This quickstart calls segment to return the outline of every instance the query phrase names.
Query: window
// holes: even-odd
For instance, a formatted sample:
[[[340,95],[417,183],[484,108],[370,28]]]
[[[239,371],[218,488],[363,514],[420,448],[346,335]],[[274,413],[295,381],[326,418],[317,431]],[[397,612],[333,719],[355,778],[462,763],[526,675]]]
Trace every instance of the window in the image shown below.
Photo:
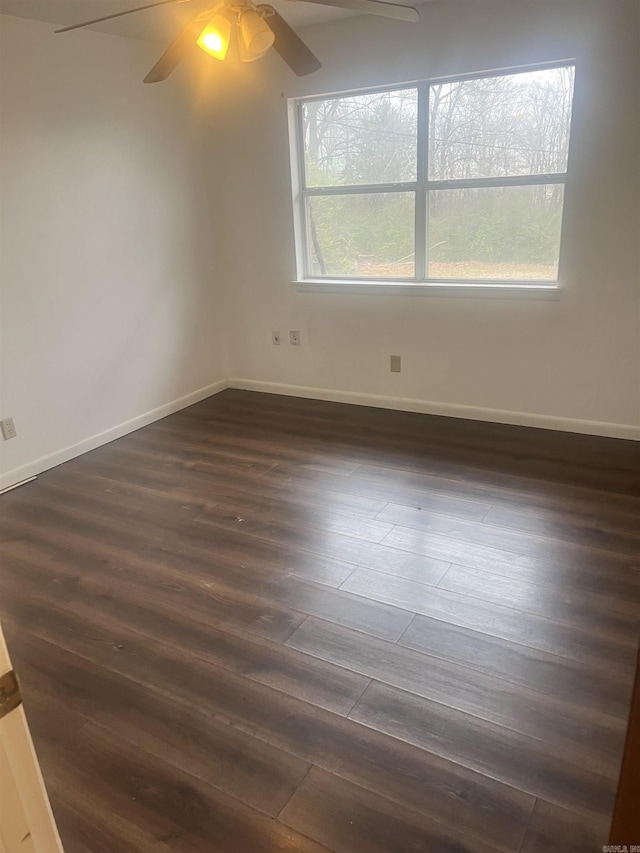
[[[381,90],[297,100],[295,104],[297,143],[296,205],[299,276],[302,280],[398,282],[441,285],[452,284],[553,286],[557,284],[564,190],[566,178],[574,75],[573,64],[512,72],[426,82]]]

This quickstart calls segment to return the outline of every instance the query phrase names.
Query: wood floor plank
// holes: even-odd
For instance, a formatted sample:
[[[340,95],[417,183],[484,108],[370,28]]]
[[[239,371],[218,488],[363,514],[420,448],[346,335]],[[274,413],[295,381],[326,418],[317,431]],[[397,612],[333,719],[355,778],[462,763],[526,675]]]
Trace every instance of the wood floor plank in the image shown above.
[[[322,473],[299,461],[281,461],[264,473],[264,479],[288,485],[302,481],[312,483],[336,493],[368,496],[383,501],[442,512],[446,515],[459,516],[458,512],[450,503],[446,511],[438,510],[437,498],[443,497],[482,506],[486,513],[490,507],[524,512],[531,516],[548,520],[557,514],[566,521],[582,520],[587,524],[602,523],[609,529],[636,532],[640,502],[637,498],[543,481],[521,480],[514,478],[503,485],[496,485],[477,475],[474,479],[462,479],[466,473],[463,469],[445,474],[426,473],[418,462],[411,467],[400,459],[396,464],[385,467],[373,464],[358,465],[353,472],[329,471]],[[473,514],[476,521],[481,513],[477,509]]]
[[[381,602],[366,601],[360,596],[343,591],[342,587],[336,590],[322,587],[292,576],[280,582],[279,593],[280,600],[301,611],[381,638],[395,641],[400,637],[412,619],[412,612]]]
[[[296,499],[291,501],[291,491],[284,487],[278,488],[275,484],[264,479],[263,474],[272,468],[271,464],[248,463],[238,466],[233,459],[229,465],[216,459],[215,463],[210,462],[208,457],[190,450],[188,460],[172,456],[163,464],[161,471],[166,475],[166,493],[173,498],[183,497],[188,503],[198,494],[214,503],[223,502],[231,504],[239,501],[262,510],[282,507],[282,511],[299,512],[301,508],[311,508],[371,519],[387,504],[383,501],[355,495],[337,495],[312,485],[305,487],[299,484],[295,491]],[[108,477],[104,464],[98,470],[103,473],[95,473],[97,466],[93,463],[81,469],[71,467],[53,480],[56,487],[63,487],[90,494],[104,483],[111,492],[120,485],[129,483],[131,468],[157,471],[157,453],[146,451],[127,451],[120,447],[116,459],[109,462]]]
[[[223,527],[234,527],[241,524],[248,534],[271,540],[282,541],[301,547],[305,545],[313,550],[314,542],[322,542],[333,534],[341,535],[370,542],[381,542],[392,529],[391,524],[339,513],[314,511],[313,513],[305,513],[299,508],[283,516],[279,507],[274,511],[259,512],[246,502],[241,501],[234,503],[227,503],[206,508],[197,518],[198,522]]]
[[[291,574],[279,578],[275,584],[261,586],[259,590],[262,602],[279,603],[306,614],[319,616],[384,638],[397,639],[410,622],[411,614],[401,609],[378,602],[366,602],[359,596],[332,589],[295,577]],[[194,526],[188,529],[189,540],[198,542],[198,535]],[[430,569],[436,573],[432,577],[441,577],[445,569],[440,565]],[[222,594],[231,584],[231,579],[227,577],[225,583],[217,584]],[[228,531],[219,534],[216,526],[214,542],[218,543],[218,536],[222,537],[221,542],[225,542]],[[201,531],[202,540],[210,545],[209,535]],[[208,528],[209,524],[201,527]],[[259,583],[256,579],[254,586]]]
[[[305,570],[303,563],[316,565],[319,558],[333,562],[367,565],[380,570],[429,583],[437,583],[443,576],[449,565],[447,561],[418,556],[371,542],[360,543],[349,536],[314,528],[313,535],[305,536],[297,526],[289,523],[283,529],[263,520],[254,522],[239,513],[245,510],[236,507],[234,511],[221,511],[215,518],[199,517],[203,501],[191,506],[174,495],[158,494],[136,483],[114,487],[109,501],[103,495],[84,498],[79,507],[77,497],[70,496],[66,490],[52,490],[38,483],[28,496],[22,495],[19,501],[0,508],[0,516],[15,525],[29,523],[40,527],[75,529],[88,529],[94,537],[109,529],[113,541],[133,530],[137,535],[137,546],[142,538],[146,548],[150,542],[160,544],[171,540],[171,533],[185,540],[184,547],[190,550],[198,543],[198,531],[190,526],[187,535],[185,527],[193,517],[216,528],[214,532],[201,532],[200,540],[210,552],[213,536],[217,548],[235,534],[251,537],[251,550],[264,549],[267,542],[273,549],[285,549],[296,573],[296,565],[301,564],[300,574],[315,579],[313,567]],[[112,501],[116,508],[112,519],[110,508]],[[358,520],[350,520],[350,525],[359,526]],[[257,537],[261,544],[254,544]]]
[[[44,642],[60,646],[94,667],[103,667],[148,688],[152,695],[157,693],[221,719],[231,721],[236,728],[396,802],[444,822],[454,822],[467,832],[509,853],[517,850],[534,803],[532,796],[442,758],[281,693],[194,658],[189,659],[171,646],[120,633],[56,612],[42,620],[33,605],[19,614],[20,624],[29,624],[32,632]],[[20,634],[17,623],[7,617],[4,623],[9,643],[18,650]]]
[[[502,501],[489,500],[491,493],[506,495],[517,500],[518,495],[531,493],[544,507],[547,498],[559,499],[565,504],[569,501],[585,502],[586,506],[601,502],[604,492],[609,496],[609,508],[622,511],[637,510],[640,502],[637,477],[627,477],[625,482],[615,482],[615,478],[593,468],[589,473],[583,457],[581,473],[576,469],[580,464],[577,457],[572,471],[559,466],[554,470],[547,464],[546,471],[530,469],[525,473],[518,471],[517,461],[505,454],[505,448],[494,444],[493,459],[486,453],[475,459],[471,456],[457,455],[449,448],[447,454],[438,454],[437,441],[428,454],[398,454],[396,458],[369,460],[356,469],[354,477],[362,476],[381,483],[396,471],[405,476],[402,485],[418,489],[424,488],[430,478],[460,483],[459,496],[466,490],[469,498],[483,500],[496,504]],[[633,457],[637,450],[632,445],[628,452],[627,465],[634,465]],[[421,456],[426,458],[423,465]],[[438,460],[433,464],[433,456]]]
[[[519,789],[585,815],[605,819],[611,812],[615,796],[615,782],[609,778],[585,770],[548,750],[543,750],[539,741],[423,698],[374,682],[365,692],[350,714],[351,718],[388,734],[455,761]]]
[[[154,841],[169,842],[169,848],[180,852],[222,850],[232,853],[244,853],[248,850],[264,853],[292,849],[309,853],[318,853],[327,849],[280,822],[252,809],[195,776],[140,749],[133,749],[97,723],[88,721],[52,702],[37,696],[30,704],[41,709],[38,714],[32,714],[32,724],[36,739],[50,743],[52,755],[62,763],[66,763],[75,756],[79,758],[88,789],[94,776],[104,783],[102,794],[119,803],[126,798],[136,803],[137,812],[151,817],[156,825],[149,833]],[[53,761],[46,765],[51,775],[55,773]],[[151,846],[154,851],[163,847]]]
[[[535,805],[532,817],[520,853],[600,853],[607,842],[608,821],[574,813],[539,799]]]
[[[324,510],[304,502],[262,497],[235,490],[229,496],[229,490],[222,491],[206,473],[176,465],[162,471],[150,468],[134,468],[135,476],[131,475],[132,465],[121,463],[122,476],[132,480],[133,485],[162,490],[170,484],[174,500],[163,504],[166,515],[166,523],[172,525],[177,509],[183,517],[198,517],[198,521],[232,529],[239,524],[259,538],[283,540],[292,545],[302,544],[309,548],[307,540],[322,539],[333,533],[373,542],[381,541],[392,529],[391,525],[344,511],[339,513],[335,508]],[[148,508],[121,491],[114,511],[126,525],[149,521]],[[38,484],[38,489],[60,506],[70,506],[78,513],[73,504],[74,497],[54,483],[45,481]],[[86,514],[93,508],[97,513],[101,504],[109,504],[109,493],[103,493],[98,500],[88,493],[81,511]],[[194,487],[194,479],[201,487],[189,506],[181,500],[180,488]],[[119,466],[110,463],[111,472]],[[224,498],[224,506],[216,503]]]
[[[289,826],[314,838],[332,850],[356,853],[365,850],[369,853],[387,853],[391,851],[454,850],[460,853],[495,853],[495,849],[476,839],[466,839],[457,826],[444,826],[404,807],[369,793],[348,782],[314,767],[281,814],[281,820]]]
[[[310,618],[287,640],[287,645],[362,674],[368,677],[545,742],[558,754],[563,754],[566,760],[617,781],[626,728],[624,720],[607,716],[599,711],[562,700],[487,675],[472,669],[373,638],[363,638],[356,632]]]
[[[152,694],[136,683],[105,669],[96,669],[71,653],[34,638],[24,638],[20,645],[19,667],[24,685],[24,701],[31,714],[38,711],[37,697],[44,696],[61,707],[72,709],[82,717],[98,723],[121,741],[169,763],[211,784],[263,813],[276,817],[309,771],[311,764],[246,733],[205,713],[198,707],[189,708],[169,697]],[[44,651],[49,656],[45,667],[41,661]]]
[[[398,526],[386,538],[384,544],[414,554],[443,560],[448,558],[451,563],[529,581],[551,583],[568,589],[582,589],[605,595],[609,594],[629,600],[640,602],[640,572],[633,570],[632,566],[615,567],[585,560],[571,561],[558,557],[548,560],[482,545],[475,542],[458,540]]]
[[[341,437],[346,446],[360,448],[362,435],[368,435],[380,450],[376,461],[378,465],[385,449],[399,468],[404,458],[408,467],[419,467],[422,460],[462,459],[464,468],[486,466],[481,475],[486,479],[489,472],[508,472],[511,479],[541,479],[588,485],[634,495],[640,493],[637,472],[633,467],[637,460],[637,448],[632,441],[603,442],[599,437],[548,432],[536,429],[442,417],[425,417],[418,414],[357,407],[356,411],[347,414],[343,404],[304,400],[295,401],[271,395],[260,395],[261,399],[254,403],[249,392],[229,391],[222,405],[236,413],[248,409],[254,418],[263,417],[262,426],[274,425],[278,430],[292,427],[300,432],[315,426],[314,434],[337,443]],[[397,441],[398,430],[402,430],[403,440],[401,447]]]
[[[209,436],[203,441],[198,442],[198,435],[193,431],[189,441],[185,441],[184,428],[171,431],[171,445],[167,448],[167,432],[154,441],[148,432],[139,437],[137,432],[118,441],[116,458],[110,460],[113,473],[117,476],[125,465],[153,470],[157,465],[159,448],[161,449],[163,461],[162,470],[166,472],[176,470],[181,473],[190,471],[205,471],[218,477],[234,475],[241,479],[249,479],[256,481],[276,464],[276,460],[264,452],[246,455],[238,452],[237,444],[232,454],[221,452],[223,442]],[[102,464],[99,455],[80,460],[77,465],[66,470],[85,475],[93,470],[94,466]],[[136,438],[142,438],[141,442],[136,443]],[[56,477],[56,483],[61,483],[60,478]]]
[[[439,535],[492,547],[549,561],[562,559],[573,562],[584,561],[591,563],[632,568],[636,565],[638,557],[638,543],[635,538],[620,534],[605,542],[605,545],[616,546],[614,552],[610,548],[597,548],[587,543],[576,543],[553,539],[527,532],[500,527],[483,522],[464,521],[410,507],[389,504],[376,516],[380,521],[403,527],[416,529]]]
[[[412,490],[401,485],[401,475],[396,474],[396,480],[378,485],[372,485],[371,481],[360,476],[362,465],[353,474],[319,473],[312,469],[301,469],[300,464],[290,464],[280,463],[267,471],[263,478],[265,482],[280,484],[284,487],[291,486],[298,488],[301,481],[334,494],[339,499],[347,496],[374,499],[383,505],[378,508],[379,513],[388,502],[404,504],[462,519],[482,521],[491,508],[491,503],[477,499],[469,499],[464,493],[461,497],[451,493],[441,493],[436,490]]]
[[[637,602],[577,589],[569,591],[550,584],[533,583],[506,577],[490,572],[452,565],[438,584],[439,588],[503,605],[514,607],[520,610],[582,627],[591,626],[593,630],[637,641],[640,625],[640,608]]]
[[[589,545],[600,550],[620,551],[622,548],[626,553],[636,554],[640,559],[640,535],[638,531],[639,515],[634,513],[635,526],[631,528],[630,517],[617,525],[606,519],[612,519],[611,513],[600,512],[587,519],[581,518],[574,515],[556,512],[547,517],[507,507],[492,507],[483,520],[489,524],[541,535],[549,538]]]
[[[257,578],[253,585],[254,589],[260,586],[260,602],[249,602],[250,611],[246,614],[247,606],[244,600],[236,600],[246,592],[246,585],[241,570],[236,571],[240,575],[239,590],[228,575],[225,581],[215,582],[212,594],[217,591],[215,619],[232,622],[238,620],[253,623],[261,633],[282,632],[288,636],[306,615],[315,615],[386,638],[398,639],[413,617],[406,611],[380,602],[366,601],[360,597],[289,575],[270,583],[259,584]],[[192,542],[202,538],[210,550],[212,542],[217,542],[217,532],[212,540],[206,531],[208,525],[182,526],[181,532]],[[52,509],[32,514],[32,520],[38,519],[39,525],[55,526],[57,519],[69,520]],[[143,541],[145,552],[151,547],[170,547],[171,536],[167,541],[153,537],[150,545],[146,535]],[[81,523],[80,530],[86,535],[95,535],[105,527],[99,521],[88,529]],[[126,533],[122,528],[111,529],[111,541],[116,541]],[[207,582],[214,582],[215,578],[208,577]],[[196,531],[200,526],[200,537]],[[283,613],[282,604],[287,608]]]
[[[306,447],[297,447],[279,441],[275,435],[270,439],[262,430],[259,424],[248,425],[238,420],[232,425],[220,418],[198,418],[192,414],[175,413],[181,417],[166,418],[152,424],[143,431],[137,431],[119,439],[119,446],[126,450],[140,450],[165,455],[169,444],[172,457],[182,459],[215,460],[224,465],[243,467],[255,465],[271,469],[272,465],[306,463],[310,460]],[[345,460],[337,460],[336,464],[343,473],[348,473],[357,467],[357,462],[349,463]],[[321,454],[317,453],[318,463],[321,463]],[[331,449],[327,448],[326,457]]]
[[[54,604],[62,618],[72,614],[89,622],[97,616],[103,626],[125,634],[128,630],[170,643],[187,657],[196,656],[205,661],[341,714],[347,714],[368,684],[368,678],[339,667],[321,663],[317,659],[297,656],[285,646],[260,638],[244,637],[236,631],[230,633],[200,622],[191,622],[175,617],[170,608],[148,607],[129,586],[119,595],[105,591],[102,584],[86,584],[74,590],[59,584],[59,595]],[[12,590],[1,584],[2,607],[10,607],[13,614],[28,613],[42,621],[54,618],[52,612],[47,610],[45,600],[40,597],[38,579],[14,579]],[[24,573],[26,568],[23,563],[20,567]]]
[[[446,559],[418,555],[383,544],[368,542],[357,542],[348,537],[332,536],[321,541],[309,542],[308,545],[327,558],[338,560],[358,566],[370,568],[380,572],[429,584],[436,585],[446,572],[450,564]]]
[[[417,615],[399,641],[401,645],[477,669],[483,672],[581,706],[598,709],[623,721],[628,717],[631,688],[628,678],[616,670],[590,666],[517,643],[511,642],[436,619]]]
[[[597,666],[616,669],[628,674],[634,666],[636,644],[633,639],[613,637],[609,634],[597,633],[590,627],[581,627],[554,621],[507,606],[487,602],[468,596],[363,569],[357,569],[340,588],[373,600],[387,603],[480,632]]]
[[[103,500],[116,493],[127,494],[126,487],[136,486],[148,489],[159,502],[164,498],[185,503],[199,502],[203,509],[222,503],[229,507],[241,505],[246,516],[253,514],[260,518],[269,518],[276,513],[300,522],[322,520],[324,511],[329,514],[329,520],[348,529],[358,531],[360,527],[379,538],[391,528],[373,520],[378,511],[385,506],[383,502],[349,495],[343,501],[314,488],[296,490],[296,499],[292,500],[290,491],[265,485],[261,470],[257,473],[253,470],[209,470],[209,464],[204,457],[198,461],[186,462],[170,457],[158,468],[156,454],[139,451],[134,453],[122,451],[113,459],[83,467],[76,465],[63,472],[62,476],[43,480],[43,487],[55,490],[66,488],[86,495],[90,501],[94,498],[95,488],[91,478],[97,477],[108,485],[101,496]],[[153,481],[136,477],[141,471],[153,475]]]
[[[150,564],[126,557],[120,560],[108,561],[106,549],[101,556],[90,557],[86,552],[67,556],[61,548],[54,557],[52,546],[45,543],[35,546],[33,540],[28,543],[18,541],[5,545],[5,574],[14,578],[15,586],[30,582],[48,593],[53,601],[62,601],[83,595],[103,596],[102,602],[105,609],[117,592],[130,605],[138,600],[161,610],[185,611],[191,615],[189,620],[215,626],[249,630],[271,640],[285,639],[303,622],[307,614],[266,602],[244,589],[232,590],[212,572],[196,576],[168,570],[156,562]]]
[[[343,477],[358,466],[344,460],[326,459],[321,455],[310,459],[308,450],[303,448],[283,450],[282,441],[265,442],[264,436],[258,436],[251,442],[242,442],[236,433],[230,436],[203,434],[200,443],[192,433],[186,441],[183,430],[172,433],[171,461],[195,472],[202,472],[215,476],[215,486],[224,488],[245,487],[258,494],[288,500],[292,491],[287,483],[277,483],[266,475],[281,465],[295,465],[296,471],[304,470],[313,475],[306,483],[298,479],[295,486],[295,493],[304,503],[335,508],[372,518],[385,506],[386,501],[369,495],[337,494],[323,487],[320,475],[339,471]],[[135,460],[142,454],[145,466],[153,468],[159,452],[166,451],[166,438],[162,437],[151,445],[146,439],[142,450],[134,447]],[[130,448],[124,446],[119,449],[118,458],[126,461]],[[248,451],[251,461],[236,458],[240,444],[242,455]],[[292,453],[296,461],[289,461]],[[122,466],[118,470],[122,474]]]
[[[108,549],[128,549],[133,553],[157,554],[160,549],[177,561],[187,555],[210,560],[213,548],[216,563],[233,561],[259,570],[266,569],[281,576],[283,571],[327,585],[338,586],[336,580],[342,574],[341,584],[358,565],[365,565],[387,573],[435,584],[443,577],[450,564],[442,560],[424,557],[386,546],[354,540],[346,536],[334,535],[313,542],[314,550],[307,550],[285,542],[261,539],[248,535],[242,524],[225,527],[192,523],[188,519],[167,528],[156,523],[127,525],[119,521],[113,522],[103,510],[100,514],[54,506],[33,492],[20,506],[0,507],[0,532],[6,539],[47,537],[49,542],[63,543],[73,537],[85,549],[95,542]],[[149,493],[137,495],[137,501],[149,501]]]
[[[221,576],[228,578],[230,573],[239,578],[251,577],[252,582],[264,577],[273,579],[292,574],[337,588],[354,570],[355,565],[330,559],[309,551],[246,536],[239,530],[216,530],[214,537],[201,525],[189,526],[188,535],[150,542],[146,537],[143,548],[137,530],[110,523],[108,517],[92,524],[89,530],[83,525],[71,528],[68,517],[49,511],[36,527],[19,512],[8,515],[11,533],[6,532],[7,541],[19,539],[25,544],[41,546],[51,553],[56,552],[60,557],[84,565],[88,556],[103,563],[107,560],[115,571],[125,564],[143,577],[162,568],[181,577],[198,577],[205,580]],[[421,566],[421,559],[406,554],[411,565]],[[442,569],[434,575],[434,580],[442,577],[449,564],[442,564]],[[138,494],[138,500],[149,500],[145,492]],[[0,516],[0,532],[3,523]]]
[[[127,831],[120,826],[116,829],[113,819],[98,819],[92,814],[87,812],[79,805],[75,796],[68,793],[78,783],[69,779],[63,791],[54,782],[55,770],[46,769],[47,775],[51,780],[49,794],[49,798],[63,845],[65,853],[151,853],[150,839],[144,836],[135,825]],[[165,843],[163,853],[167,853],[170,849]],[[159,843],[154,849],[159,852],[161,848]],[[134,839],[134,833],[138,835],[138,839]]]
[[[190,832],[169,814],[163,814],[161,809],[146,804],[117,777],[108,778],[109,766],[102,770],[98,758],[88,757],[78,749],[78,739],[57,742],[41,729],[35,736],[44,775],[47,779],[54,815],[60,824],[60,831],[65,853],[102,853],[111,836],[116,835],[119,842],[114,850],[124,853],[209,853],[210,839],[196,827]],[[138,779],[142,775],[140,768],[146,765],[138,753],[130,754],[138,763]],[[180,795],[176,782],[174,796],[177,800]],[[154,782],[148,778],[147,784],[151,790]],[[159,797],[167,793],[158,787]],[[189,792],[185,784],[187,808]],[[107,846],[103,853],[111,853]]]
[[[120,532],[134,534],[137,548],[145,547],[151,543],[159,544],[184,535],[184,527],[203,510],[200,504],[192,506],[168,502],[161,503],[140,500],[139,496],[132,501],[134,505],[131,512],[125,497],[114,500],[112,505],[100,499],[89,501],[85,499],[71,498],[61,489],[56,495],[46,495],[44,485],[36,480],[32,489],[26,490],[11,501],[3,502],[0,508],[0,522],[3,526],[17,530],[46,526],[59,531],[82,532],[89,535],[109,534],[112,540],[117,541]]]

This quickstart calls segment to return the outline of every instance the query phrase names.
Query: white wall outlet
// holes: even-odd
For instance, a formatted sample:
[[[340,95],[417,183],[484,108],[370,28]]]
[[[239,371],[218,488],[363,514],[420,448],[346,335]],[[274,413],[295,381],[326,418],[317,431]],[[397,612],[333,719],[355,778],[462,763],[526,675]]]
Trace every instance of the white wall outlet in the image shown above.
[[[401,356],[397,355],[390,355],[390,371],[396,373],[401,373]]]
[[[275,345],[279,346],[281,343],[280,331],[272,331],[272,344]]]
[[[4,439],[7,440],[16,437],[17,433],[14,422],[12,418],[9,417],[4,419],[0,420],[0,425]]]
[[[300,346],[300,332],[297,330],[292,330],[289,332],[290,342],[290,346]]]

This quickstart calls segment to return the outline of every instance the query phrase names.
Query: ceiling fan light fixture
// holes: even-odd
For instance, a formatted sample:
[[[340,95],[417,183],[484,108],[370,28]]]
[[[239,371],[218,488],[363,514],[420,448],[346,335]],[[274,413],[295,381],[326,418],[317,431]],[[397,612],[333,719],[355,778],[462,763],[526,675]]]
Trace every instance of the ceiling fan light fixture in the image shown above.
[[[232,27],[232,22],[228,17],[221,13],[217,13],[207,24],[202,31],[196,42],[199,47],[205,52],[219,60],[224,60],[230,43]]]
[[[262,57],[274,45],[275,35],[260,13],[251,8],[242,12],[239,19],[239,28],[240,32],[239,47],[240,59],[245,62],[253,61]]]

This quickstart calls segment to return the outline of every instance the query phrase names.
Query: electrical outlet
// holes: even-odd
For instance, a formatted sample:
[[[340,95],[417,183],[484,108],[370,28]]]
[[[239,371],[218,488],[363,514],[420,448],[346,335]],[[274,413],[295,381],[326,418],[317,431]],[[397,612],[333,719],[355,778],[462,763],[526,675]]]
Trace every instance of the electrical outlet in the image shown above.
[[[17,433],[14,422],[12,418],[9,417],[4,419],[0,420],[0,425],[4,439],[7,440],[16,437]]]
[[[300,334],[298,330],[292,330],[289,332],[290,340],[290,346],[300,346]]]
[[[390,355],[390,371],[396,373],[401,373],[401,356],[397,355]]]
[[[280,331],[273,331],[272,334],[272,344],[275,345],[279,346],[281,343]]]

